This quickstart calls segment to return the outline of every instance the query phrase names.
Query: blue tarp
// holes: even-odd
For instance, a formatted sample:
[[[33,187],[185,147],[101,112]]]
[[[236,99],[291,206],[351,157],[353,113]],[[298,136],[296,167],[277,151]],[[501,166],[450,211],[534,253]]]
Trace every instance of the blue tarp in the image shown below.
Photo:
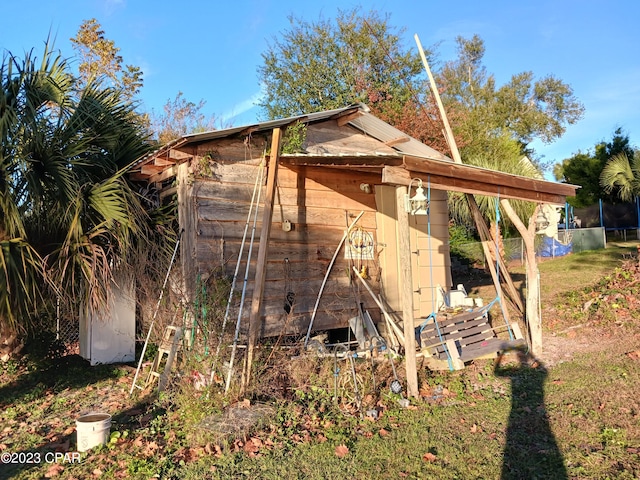
[[[542,257],[559,257],[567,255],[572,252],[572,242],[567,243],[569,244],[564,244],[553,238],[547,236],[543,236],[541,245],[539,249],[538,255]]]

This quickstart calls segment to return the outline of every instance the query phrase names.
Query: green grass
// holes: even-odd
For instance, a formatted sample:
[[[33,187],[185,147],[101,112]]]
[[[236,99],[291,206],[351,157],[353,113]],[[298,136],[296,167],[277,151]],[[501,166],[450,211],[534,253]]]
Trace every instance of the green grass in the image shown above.
[[[458,372],[433,372],[420,368],[421,399],[413,400],[410,408],[399,408],[398,397],[389,392],[390,366],[384,361],[372,368],[368,359],[355,362],[363,383],[362,399],[366,409],[377,408],[381,415],[375,420],[345,413],[343,405],[333,400],[333,359],[303,358],[293,361],[287,351],[275,360],[251,400],[269,403],[274,411],[254,427],[231,436],[202,427],[202,420],[222,413],[235,398],[224,398],[219,391],[199,392],[186,382],[178,381],[158,398],[128,398],[133,369],[126,366],[91,367],[69,358],[38,370],[29,361],[7,363],[0,375],[0,451],[17,453],[75,451],[74,419],[82,412],[96,408],[113,414],[110,443],[82,454],[82,464],[0,465],[0,478],[39,479],[48,475],[55,478],[212,479],[222,478],[297,479],[421,479],[509,479],[532,478],[628,479],[640,477],[640,358],[629,353],[638,349],[639,324],[631,315],[624,330],[612,323],[601,323],[591,339],[595,344],[609,337],[608,345],[547,368],[532,359],[509,354],[497,368],[491,360],[479,361]],[[578,309],[586,287],[603,289],[602,276],[614,277],[624,252],[632,250],[629,245],[598,252],[586,252],[540,263],[544,302],[557,309],[572,295],[577,299],[573,308]],[[287,384],[280,395],[260,393],[276,391],[276,380]],[[581,330],[588,340],[591,331]],[[400,376],[404,368],[396,361]]]

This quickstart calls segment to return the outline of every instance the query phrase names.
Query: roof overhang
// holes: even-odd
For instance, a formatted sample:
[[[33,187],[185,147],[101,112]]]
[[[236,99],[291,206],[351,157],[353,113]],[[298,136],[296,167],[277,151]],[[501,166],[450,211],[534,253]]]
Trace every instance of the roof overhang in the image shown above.
[[[560,205],[564,205],[567,197],[575,196],[578,186],[525,177],[449,161],[409,156],[376,157],[366,156],[324,157],[294,156],[282,155],[280,159],[281,164],[296,167],[309,167],[339,169],[345,174],[367,174],[367,181],[371,181],[371,174],[379,174],[379,184],[408,186],[412,179],[419,178],[436,189],[457,192],[493,196],[505,198]]]

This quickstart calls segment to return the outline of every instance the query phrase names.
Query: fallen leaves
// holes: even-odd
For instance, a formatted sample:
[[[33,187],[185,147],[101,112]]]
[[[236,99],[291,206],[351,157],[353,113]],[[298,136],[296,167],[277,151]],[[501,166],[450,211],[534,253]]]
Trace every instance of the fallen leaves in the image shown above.
[[[640,350],[636,350],[634,351],[629,352],[626,354],[630,359],[635,360],[640,360]]]
[[[423,461],[430,462],[434,462],[437,460],[437,456],[429,451],[422,456]]]
[[[350,452],[349,448],[346,445],[342,444],[336,447],[334,453],[335,451],[335,455],[339,458],[342,458],[349,454]]]
[[[52,463],[47,470],[45,474],[45,478],[53,478],[59,475],[63,472],[65,468],[61,464],[57,463]]]

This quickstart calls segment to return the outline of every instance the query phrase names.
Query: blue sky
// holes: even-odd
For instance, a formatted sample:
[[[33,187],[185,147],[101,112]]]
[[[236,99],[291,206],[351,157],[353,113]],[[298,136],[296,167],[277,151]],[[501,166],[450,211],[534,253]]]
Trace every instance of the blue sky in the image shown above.
[[[510,0],[459,0],[455,2],[390,0],[358,1],[347,0],[310,2],[285,0],[237,1],[52,0],[38,1],[37,6],[13,0],[0,0],[4,19],[0,34],[0,48],[20,56],[32,47],[39,54],[49,33],[56,38],[56,46],[66,56],[74,55],[70,40],[84,19],[96,18],[121,51],[125,63],[140,66],[144,73],[144,86],[141,95],[145,110],[159,113],[168,99],[173,99],[180,90],[189,101],[206,100],[205,113],[231,122],[236,126],[254,122],[259,111],[252,105],[261,93],[257,71],[268,43],[289,27],[288,16],[292,14],[308,21],[334,17],[337,10],[360,6],[390,14],[390,24],[405,29],[403,39],[408,47],[415,48],[413,35],[417,33],[425,47],[438,43],[441,61],[455,58],[455,37],[479,34],[485,40],[487,72],[494,74],[499,85],[509,80],[512,74],[531,70],[537,78],[552,74],[569,83],[586,109],[584,119],[569,128],[563,137],[550,145],[533,144],[544,161],[555,163],[579,151],[588,151],[599,141],[609,140],[617,127],[622,127],[630,136],[632,144],[640,146],[640,36],[637,32],[640,4],[635,0]]]

